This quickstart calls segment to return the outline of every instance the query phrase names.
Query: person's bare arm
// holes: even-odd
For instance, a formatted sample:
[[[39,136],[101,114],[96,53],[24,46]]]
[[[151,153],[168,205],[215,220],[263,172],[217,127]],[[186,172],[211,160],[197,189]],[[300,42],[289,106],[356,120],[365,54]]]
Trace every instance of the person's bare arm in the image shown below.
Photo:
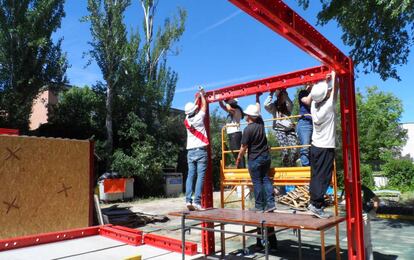
[[[263,93],[261,93],[257,93],[256,96],[256,106],[260,115],[261,112],[260,97],[262,94]]]
[[[222,109],[227,112],[228,112],[227,106],[222,102],[224,101],[219,101],[219,104]]]
[[[238,154],[238,156],[236,160],[236,167],[238,167],[241,160],[243,158],[246,151],[248,147],[249,146],[245,145],[242,144],[240,148],[240,150]]]
[[[206,112],[207,110],[207,103],[205,98],[205,94],[204,90],[202,90],[200,91],[201,105],[201,111]]]
[[[285,92],[285,101],[287,109],[289,112],[290,114],[292,111],[293,107],[293,103],[289,96],[287,92]]]
[[[306,105],[310,106],[312,101],[312,98],[310,94],[308,96],[304,97],[301,98],[301,102],[305,104]]]

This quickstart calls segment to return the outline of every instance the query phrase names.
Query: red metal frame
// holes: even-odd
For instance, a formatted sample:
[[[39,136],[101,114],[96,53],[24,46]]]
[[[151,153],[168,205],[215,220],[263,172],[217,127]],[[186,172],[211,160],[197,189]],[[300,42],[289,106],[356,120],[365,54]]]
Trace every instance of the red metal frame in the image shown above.
[[[324,64],[328,65],[333,68],[338,72],[343,73],[350,72],[349,61],[348,57],[345,55],[334,45],[321,34],[310,24],[281,0],[228,0],[238,7],[292,43]]]
[[[243,83],[219,89],[206,92],[206,98],[209,103],[215,102],[231,98],[243,97],[244,96],[253,95],[259,92],[266,92],[273,91],[280,88],[285,88],[317,82],[324,79],[331,71],[327,66],[319,66],[290,73],[274,76],[245,83]]]
[[[90,236],[99,235],[99,231],[100,227],[96,226],[94,227],[82,228],[59,232],[51,232],[42,234],[26,236],[22,237],[8,239],[4,239],[0,240],[0,252],[3,251],[15,249],[24,247],[56,242],[78,238]]]
[[[143,232],[139,230],[130,229],[118,226],[105,226],[100,228],[99,233],[102,236],[106,237],[123,242],[127,244],[135,246],[142,245],[143,243]]]
[[[14,129],[0,128],[0,134],[11,135],[19,135],[19,131],[18,129]]]
[[[5,239],[0,240],[0,252],[8,250],[11,250],[25,247],[57,242],[73,239],[99,235],[123,242],[133,246],[139,246],[145,244],[177,252],[181,252],[182,243],[180,240],[153,234],[144,234],[142,230],[133,229],[121,226],[114,226],[110,224],[106,225],[75,229],[64,231],[46,233],[15,238]],[[185,255],[193,255],[197,254],[197,243],[186,242],[185,247]]]
[[[340,80],[340,91],[343,149],[346,199],[347,207],[348,258],[361,260],[365,259],[363,232],[361,191],[359,161],[359,150],[354,81],[354,68],[352,60],[344,54],[312,26],[290,8],[282,0],[228,0],[235,5],[318,60],[328,67],[335,70]],[[209,103],[234,97],[240,97],[281,88],[292,87],[321,79],[330,71],[322,66],[269,78],[236,85],[207,92],[207,99]],[[203,194],[203,206],[208,207],[212,205],[212,182],[211,159],[209,161]],[[209,232],[202,232],[203,252],[209,254],[214,253],[214,236]],[[311,81],[309,70],[319,68],[319,72],[313,73],[314,77]],[[209,117],[207,113],[206,120],[206,128],[209,135]],[[209,148],[209,158],[211,158],[211,148]]]
[[[144,243],[150,245],[160,248],[161,248],[176,252],[182,252],[182,241],[177,239],[169,238],[164,236],[153,234],[145,234],[144,239]],[[190,242],[186,242],[185,245],[185,254],[188,255],[196,255],[197,253],[197,243]]]

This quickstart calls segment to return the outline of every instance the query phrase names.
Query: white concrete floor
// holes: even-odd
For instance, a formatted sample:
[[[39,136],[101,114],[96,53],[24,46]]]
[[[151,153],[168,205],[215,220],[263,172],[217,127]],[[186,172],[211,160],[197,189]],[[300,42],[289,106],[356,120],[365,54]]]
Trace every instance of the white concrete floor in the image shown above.
[[[153,259],[158,260],[163,259],[174,260],[178,260],[182,259],[181,254],[146,245],[137,246],[131,246],[124,243],[101,236],[92,236],[83,238],[64,241],[17,249],[8,251],[0,252],[0,260],[44,260],[59,259],[82,260],[110,260],[112,259],[121,260],[127,257],[141,255],[143,259]],[[186,259],[192,259],[199,258],[200,255],[192,257],[186,257]]]

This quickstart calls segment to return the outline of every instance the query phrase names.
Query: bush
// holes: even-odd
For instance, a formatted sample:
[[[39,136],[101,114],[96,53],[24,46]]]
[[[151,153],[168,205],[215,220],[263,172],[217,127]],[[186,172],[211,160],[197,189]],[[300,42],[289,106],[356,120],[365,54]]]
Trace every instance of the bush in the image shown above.
[[[375,184],[373,176],[373,170],[371,166],[370,165],[361,163],[360,168],[361,180],[364,185],[370,188],[374,188],[375,186]]]
[[[148,133],[146,124],[131,112],[128,116],[126,125],[122,129],[119,134],[123,142],[129,142],[130,146],[126,148],[117,149],[113,155],[112,170],[125,177],[133,177],[138,184],[139,190],[135,191],[140,196],[156,196],[162,194],[163,190],[163,168],[171,163],[171,161],[177,161],[178,149],[176,146],[168,142],[158,142],[154,137]]]
[[[408,159],[392,159],[383,166],[384,171],[389,180],[389,186],[402,190],[406,190],[414,188],[414,165],[412,160]]]

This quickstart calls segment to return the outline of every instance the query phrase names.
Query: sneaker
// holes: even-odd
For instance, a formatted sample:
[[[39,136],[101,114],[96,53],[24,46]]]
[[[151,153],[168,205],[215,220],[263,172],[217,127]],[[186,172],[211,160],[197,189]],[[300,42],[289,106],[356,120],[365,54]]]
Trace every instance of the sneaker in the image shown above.
[[[276,211],[276,206],[274,206],[269,208],[268,208],[264,210],[264,212],[269,213],[274,212],[275,209]]]
[[[195,204],[193,205],[195,209],[195,210],[200,211],[202,211],[206,209],[204,208],[199,204]]]
[[[308,209],[313,215],[319,218],[323,219],[330,218],[332,215],[330,213],[326,212],[321,208],[316,208],[314,205],[310,204],[309,203]]]
[[[248,211],[256,212],[259,213],[264,211],[260,209],[258,209],[254,207],[255,208],[249,208]]]
[[[189,211],[195,211],[195,209],[194,204],[193,206],[191,202],[187,202],[186,205],[186,206]]]

